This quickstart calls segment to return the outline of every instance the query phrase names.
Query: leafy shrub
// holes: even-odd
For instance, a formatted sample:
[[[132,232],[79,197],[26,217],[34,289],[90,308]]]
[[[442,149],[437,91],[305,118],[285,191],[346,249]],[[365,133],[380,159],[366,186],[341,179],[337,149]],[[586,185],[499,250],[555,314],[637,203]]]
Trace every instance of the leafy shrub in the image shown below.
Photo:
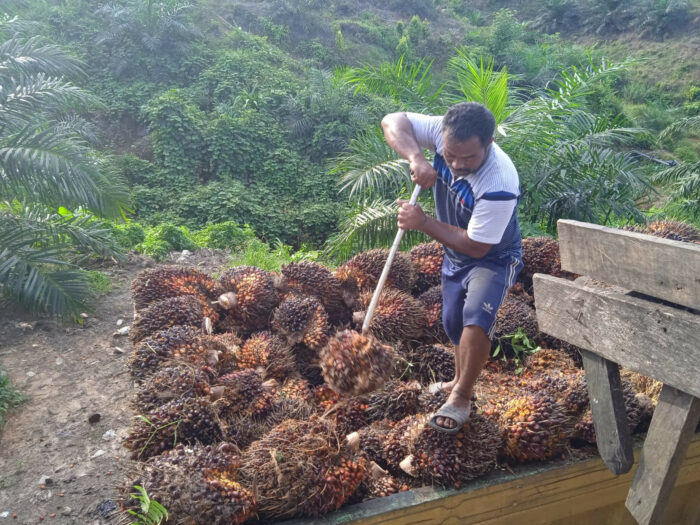
[[[103,295],[112,290],[112,284],[109,276],[102,272],[97,270],[93,270],[84,272],[87,278],[91,292],[95,295]]]
[[[124,223],[109,223],[110,230],[118,245],[126,250],[131,250],[144,241],[146,237],[146,234],[143,228],[139,223],[129,221]]]
[[[193,234],[193,238],[199,246],[216,249],[238,249],[255,239],[254,231],[247,224],[243,227],[239,226],[235,221],[227,221],[221,223],[209,225]]]
[[[197,245],[191,236],[190,232],[183,226],[176,226],[170,223],[165,223],[147,230],[145,239],[137,248],[137,250],[158,260],[164,260],[170,252],[175,251],[188,250],[192,251],[197,249]]]
[[[25,400],[25,396],[16,389],[12,384],[5,370],[0,367],[0,426],[4,425],[4,414],[9,410],[19,405],[23,401]]]

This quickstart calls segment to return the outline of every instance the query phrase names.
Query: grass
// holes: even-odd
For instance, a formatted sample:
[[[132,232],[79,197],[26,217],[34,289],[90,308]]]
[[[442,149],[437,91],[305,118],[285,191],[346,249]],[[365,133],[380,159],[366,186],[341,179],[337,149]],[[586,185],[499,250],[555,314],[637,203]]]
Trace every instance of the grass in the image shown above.
[[[245,265],[252,266],[269,271],[279,271],[283,265],[304,260],[318,261],[320,254],[318,251],[308,250],[303,247],[298,252],[293,252],[291,247],[278,241],[272,249],[269,245],[257,239],[255,239],[246,243],[243,249],[233,253],[227,264],[229,267]]]
[[[17,390],[11,382],[9,377],[4,369],[0,366],[0,427],[4,426],[4,416],[6,412],[22,403],[26,398],[21,392]]]
[[[108,294],[112,289],[112,284],[109,276],[104,273],[97,270],[85,271],[86,273],[91,291],[97,296]]]

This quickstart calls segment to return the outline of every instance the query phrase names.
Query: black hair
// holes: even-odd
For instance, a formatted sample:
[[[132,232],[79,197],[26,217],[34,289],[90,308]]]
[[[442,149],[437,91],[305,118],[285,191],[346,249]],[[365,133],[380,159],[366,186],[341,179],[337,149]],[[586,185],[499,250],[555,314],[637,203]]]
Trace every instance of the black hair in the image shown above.
[[[464,102],[453,105],[449,108],[442,121],[442,129],[449,137],[459,141],[463,141],[475,136],[480,139],[482,146],[486,146],[493,139],[496,122],[492,112],[482,104],[474,102]]]

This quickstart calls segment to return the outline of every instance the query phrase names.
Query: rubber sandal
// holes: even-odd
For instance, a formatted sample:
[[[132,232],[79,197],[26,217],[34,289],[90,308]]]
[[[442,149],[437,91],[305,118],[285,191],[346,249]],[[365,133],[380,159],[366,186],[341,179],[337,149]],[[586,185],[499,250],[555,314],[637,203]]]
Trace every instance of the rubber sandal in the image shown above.
[[[438,431],[448,434],[456,434],[460,432],[463,426],[470,417],[471,407],[465,411],[463,409],[450,404],[444,404],[431,418],[429,421],[429,426]],[[444,427],[437,424],[437,417],[445,417],[451,419],[456,423],[456,427],[450,428]]]

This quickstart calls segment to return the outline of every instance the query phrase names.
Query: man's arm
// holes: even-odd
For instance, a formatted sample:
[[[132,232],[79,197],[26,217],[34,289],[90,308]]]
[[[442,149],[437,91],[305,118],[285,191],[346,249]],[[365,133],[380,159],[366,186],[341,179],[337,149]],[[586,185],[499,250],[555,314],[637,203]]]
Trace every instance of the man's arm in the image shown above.
[[[436,181],[437,173],[425,157],[423,150],[418,143],[411,122],[404,112],[387,114],[381,122],[386,140],[390,147],[402,157],[409,161],[409,165],[411,172],[411,178],[414,183],[419,185],[424,189],[432,187]]]
[[[481,258],[485,256],[493,245],[479,242],[470,239],[466,230],[459,227],[450,225],[427,216],[419,205],[411,206],[406,200],[399,200],[400,207],[398,219],[398,226],[405,230],[419,230],[451,249],[474,258]]]

